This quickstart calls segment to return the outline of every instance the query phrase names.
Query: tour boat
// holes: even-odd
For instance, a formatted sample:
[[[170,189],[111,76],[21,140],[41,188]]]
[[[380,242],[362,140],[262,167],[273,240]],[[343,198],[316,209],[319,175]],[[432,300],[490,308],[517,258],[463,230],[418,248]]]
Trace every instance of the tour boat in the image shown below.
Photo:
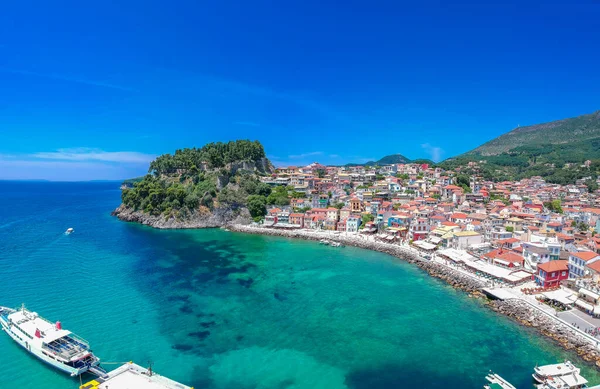
[[[65,234],[69,235],[67,234],[70,234],[74,232],[74,229],[72,228],[68,228],[65,233]]]
[[[490,383],[485,385],[484,384],[484,389],[515,389],[517,388],[497,374],[491,372],[486,376],[486,380]]]
[[[564,363],[554,364],[537,367],[534,368],[533,378],[537,382],[536,387],[539,389],[574,389],[587,388],[587,381],[584,377],[580,375],[580,369],[575,366],[569,361],[565,361]]]
[[[17,310],[0,306],[0,322],[3,331],[7,333],[14,341],[36,357],[56,368],[73,376],[78,376],[85,372],[101,375],[105,372],[99,366],[100,360],[93,354],[87,341],[64,329],[59,321],[53,323],[43,318],[36,313],[28,310],[23,306]]]

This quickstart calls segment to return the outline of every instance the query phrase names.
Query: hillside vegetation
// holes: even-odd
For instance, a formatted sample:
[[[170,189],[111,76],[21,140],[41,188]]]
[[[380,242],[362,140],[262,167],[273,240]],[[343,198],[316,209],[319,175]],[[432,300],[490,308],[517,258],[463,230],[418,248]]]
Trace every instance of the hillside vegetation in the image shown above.
[[[189,148],[178,150],[172,155],[168,154],[159,156],[150,164],[149,173],[130,187],[125,187],[122,192],[122,209],[117,214],[127,211],[168,218],[184,219],[204,214],[209,214],[219,208],[226,208],[234,216],[247,205],[248,197],[254,195],[268,196],[271,191],[269,186],[260,182],[258,176],[272,172],[272,166],[266,158],[263,146],[257,141],[238,140],[226,143],[212,143],[199,148]]]
[[[344,166],[380,166],[392,164],[402,164],[411,163],[412,161],[406,157],[400,154],[395,154],[386,156],[376,161],[370,161],[363,163],[349,163]]]
[[[460,167],[467,173],[480,174],[486,179],[499,181],[525,178],[533,176],[542,176],[549,182],[561,184],[572,184],[578,179],[589,177],[595,178],[600,168],[600,110],[596,113],[542,124],[518,128],[458,157],[451,158],[439,164],[442,168],[453,169]],[[593,163],[588,167],[582,166],[587,159]],[[469,162],[477,162],[478,167],[468,167]]]
[[[529,146],[537,146],[553,144],[566,144],[600,138],[600,110],[596,112],[576,117],[541,124],[519,127],[488,142],[467,153],[468,154],[476,154],[484,156],[498,155],[524,145]]]

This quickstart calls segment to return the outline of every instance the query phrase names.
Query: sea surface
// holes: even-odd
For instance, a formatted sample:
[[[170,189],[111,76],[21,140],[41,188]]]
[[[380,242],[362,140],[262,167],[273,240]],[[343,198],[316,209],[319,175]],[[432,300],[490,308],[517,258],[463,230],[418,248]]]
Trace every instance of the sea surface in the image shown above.
[[[353,248],[332,248],[309,242],[231,233],[217,229],[190,231],[162,231],[118,221],[109,214],[120,202],[119,183],[66,183],[0,182],[0,305],[16,307],[22,303],[51,320],[61,320],[66,328],[87,339],[108,368],[118,367],[114,363],[132,360],[142,365],[152,364],[155,371],[197,388],[259,388],[264,389],[303,388],[481,388],[487,371],[494,370],[521,388],[530,388],[533,366],[570,359],[583,367],[583,374],[593,383],[600,383],[600,375],[575,356],[562,350],[546,339],[484,308],[479,300],[472,299],[412,266],[387,255]],[[5,334],[0,334],[0,388],[78,388],[80,381],[49,368],[26,353]],[[63,235],[68,227],[76,229],[72,235]]]

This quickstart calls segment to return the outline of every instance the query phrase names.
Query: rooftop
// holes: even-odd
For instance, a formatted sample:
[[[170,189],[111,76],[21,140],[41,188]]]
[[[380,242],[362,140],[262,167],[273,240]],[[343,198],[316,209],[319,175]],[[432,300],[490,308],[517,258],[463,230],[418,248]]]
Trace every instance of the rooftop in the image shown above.
[[[9,318],[24,331],[33,338],[35,338],[36,329],[40,331],[41,341],[45,343],[49,343],[55,340],[71,334],[71,332],[63,329],[57,329],[55,324],[41,317],[35,312],[31,312],[26,309],[24,310],[20,309],[9,315]]]

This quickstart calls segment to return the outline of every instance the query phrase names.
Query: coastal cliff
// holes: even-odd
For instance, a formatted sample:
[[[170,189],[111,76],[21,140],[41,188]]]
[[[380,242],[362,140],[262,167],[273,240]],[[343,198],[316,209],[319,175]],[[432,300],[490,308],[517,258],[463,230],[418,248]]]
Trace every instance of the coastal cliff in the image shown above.
[[[235,210],[228,207],[219,207],[203,212],[199,211],[189,215],[184,218],[178,218],[173,215],[154,215],[140,211],[136,211],[121,204],[118,208],[114,210],[111,214],[126,222],[135,222],[155,228],[160,229],[183,229],[214,228],[221,227],[231,223],[247,224],[251,222],[251,218],[248,210],[244,208]]]
[[[262,145],[256,141],[239,140],[226,143],[212,143],[199,148],[177,150],[173,155],[167,154],[159,156],[150,164],[148,174],[141,178],[130,180],[122,185],[122,204],[111,213],[123,221],[134,222],[162,229],[207,228],[220,227],[230,223],[246,224],[250,222],[257,204],[264,207],[271,192],[271,188],[260,181],[260,177],[272,173],[273,169],[271,162],[267,159]]]

